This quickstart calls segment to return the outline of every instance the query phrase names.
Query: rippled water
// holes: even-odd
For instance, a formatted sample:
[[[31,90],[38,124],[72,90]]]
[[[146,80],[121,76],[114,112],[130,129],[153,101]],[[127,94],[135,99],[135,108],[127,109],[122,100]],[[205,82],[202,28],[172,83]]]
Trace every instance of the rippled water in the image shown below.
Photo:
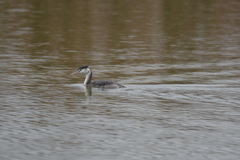
[[[240,107],[240,67],[239,63],[240,37],[240,4],[237,0],[223,1],[151,1],[100,1],[73,1],[69,2],[41,1],[0,1],[1,8],[0,15],[0,55],[1,61],[0,82],[0,98],[1,102],[0,113],[0,160],[18,159],[22,160],[43,159],[59,160],[72,159],[76,160],[145,159],[190,159],[236,160],[240,158]],[[127,88],[108,90],[96,89],[86,90],[82,84],[84,80],[84,75],[69,75],[79,67],[84,65],[89,65],[93,71],[93,80],[113,80],[123,84]]]

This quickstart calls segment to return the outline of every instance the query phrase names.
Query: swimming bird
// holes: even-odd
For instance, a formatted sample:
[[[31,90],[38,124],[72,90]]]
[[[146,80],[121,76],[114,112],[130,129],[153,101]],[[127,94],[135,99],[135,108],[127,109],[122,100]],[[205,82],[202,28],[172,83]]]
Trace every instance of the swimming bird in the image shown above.
[[[81,66],[83,67],[79,67],[76,71],[71,74],[72,75],[79,73],[82,73],[86,75],[85,81],[84,82],[84,86],[89,86],[97,88],[104,88],[108,89],[119,88],[124,88],[124,86],[116,82],[112,81],[108,81],[104,80],[91,82],[92,76],[93,74],[91,70],[88,66]]]

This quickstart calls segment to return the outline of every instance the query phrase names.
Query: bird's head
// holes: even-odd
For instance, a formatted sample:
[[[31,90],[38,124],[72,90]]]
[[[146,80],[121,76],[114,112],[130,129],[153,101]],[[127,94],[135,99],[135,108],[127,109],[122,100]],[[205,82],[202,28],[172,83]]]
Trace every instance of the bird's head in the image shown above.
[[[89,69],[88,66],[81,66],[83,67],[79,67],[76,71],[71,74],[72,75],[79,73],[88,74],[89,73]]]

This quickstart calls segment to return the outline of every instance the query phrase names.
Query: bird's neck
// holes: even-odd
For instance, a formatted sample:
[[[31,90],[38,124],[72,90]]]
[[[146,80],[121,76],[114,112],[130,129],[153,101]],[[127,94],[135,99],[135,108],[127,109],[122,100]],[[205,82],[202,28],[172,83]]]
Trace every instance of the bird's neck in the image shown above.
[[[92,72],[88,67],[88,74],[86,74],[86,77],[84,83],[85,86],[91,83],[92,76]]]

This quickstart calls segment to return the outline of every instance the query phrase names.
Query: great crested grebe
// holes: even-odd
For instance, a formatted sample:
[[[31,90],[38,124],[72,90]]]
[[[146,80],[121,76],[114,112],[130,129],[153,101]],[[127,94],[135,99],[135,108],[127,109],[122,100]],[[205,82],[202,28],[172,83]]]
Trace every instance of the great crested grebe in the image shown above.
[[[92,72],[90,68],[87,67],[89,66],[81,66],[83,67],[79,67],[76,71],[71,74],[72,75],[79,73],[82,73],[86,75],[85,81],[84,82],[84,86],[89,86],[97,88],[110,88],[108,89],[115,88],[124,88],[124,86],[116,82],[112,81],[107,81],[105,80],[101,81],[97,81],[91,82],[92,76]]]

